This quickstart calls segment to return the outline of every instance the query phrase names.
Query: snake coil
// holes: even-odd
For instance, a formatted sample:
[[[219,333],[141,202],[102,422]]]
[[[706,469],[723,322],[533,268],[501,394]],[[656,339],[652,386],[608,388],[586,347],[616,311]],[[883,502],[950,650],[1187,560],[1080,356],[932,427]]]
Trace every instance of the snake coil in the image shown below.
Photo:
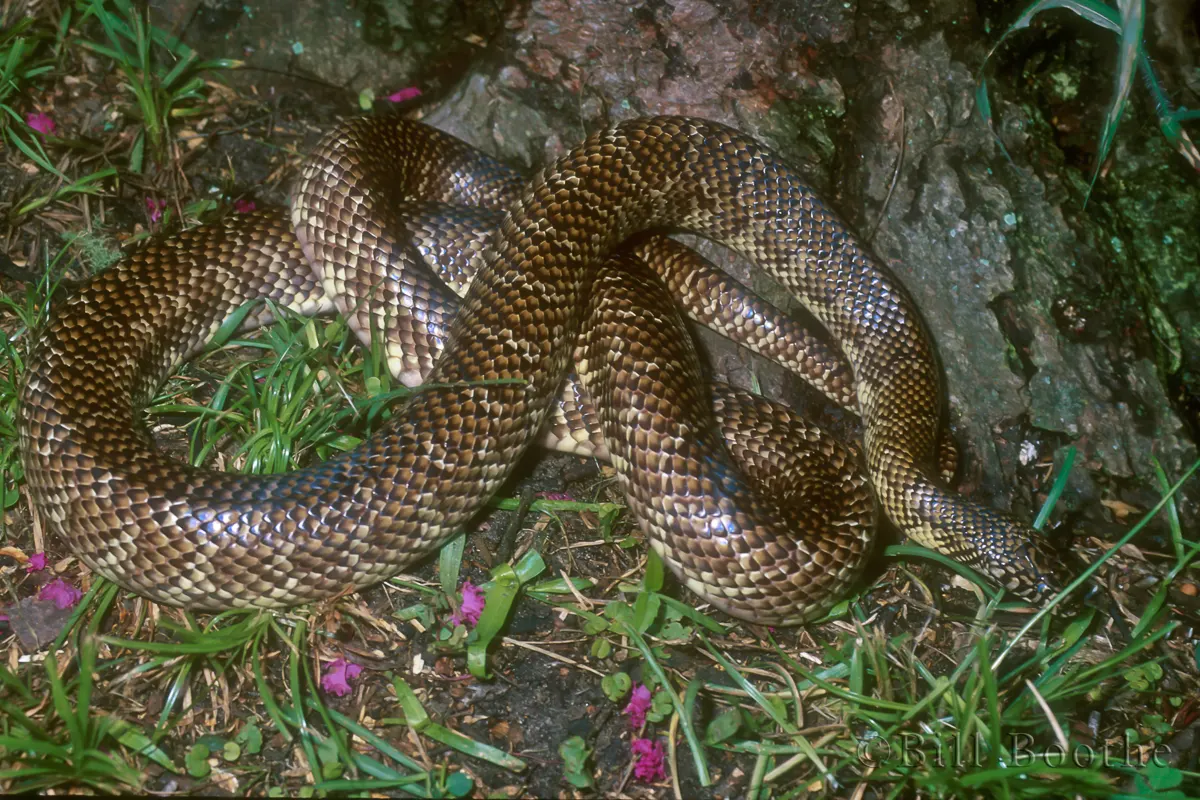
[[[836,340],[855,375],[869,483],[884,513],[908,536],[978,569],[1029,600],[1057,587],[1057,565],[1034,532],[941,487],[933,474],[942,394],[930,340],[910,296],[790,168],[763,146],[724,125],[663,116],[623,123],[595,134],[527,184],[451,137],[402,119],[352,119],[328,133],[306,164],[291,210],[292,231],[276,213],[252,214],[152,241],[92,281],[54,313],[30,360],[21,403],[20,442],[31,498],[42,519],[96,572],[156,601],[204,609],[286,605],[325,598],[394,574],[459,531],[505,480],[546,419],[574,355],[630,504],[657,551],[687,585],[732,614],[775,624],[801,621],[826,608],[857,572],[870,543],[870,497],[852,469],[858,457],[776,406],[726,389],[708,400],[687,364],[694,356],[659,285],[626,257],[608,258],[632,235],[655,227],[688,229],[742,252],[796,295]],[[185,466],[157,452],[138,412],[174,365],[194,355],[235,308],[258,296],[308,314],[335,304],[363,337],[415,318],[419,292],[404,275],[423,256],[394,233],[456,216],[425,212],[430,203],[471,205],[504,220],[487,241],[468,240],[458,255],[478,269],[446,331],[434,331],[445,348],[421,386],[360,448],[311,467],[280,475],[236,475]],[[786,455],[775,446],[786,439],[834,455],[826,477],[850,490],[847,500],[808,478],[777,480],[775,470],[811,465],[810,455]],[[396,346],[436,348],[429,335],[407,327]],[[756,490],[729,468],[734,460],[766,482]],[[831,524],[819,520],[826,507],[841,513]],[[261,308],[247,322],[267,321]]]

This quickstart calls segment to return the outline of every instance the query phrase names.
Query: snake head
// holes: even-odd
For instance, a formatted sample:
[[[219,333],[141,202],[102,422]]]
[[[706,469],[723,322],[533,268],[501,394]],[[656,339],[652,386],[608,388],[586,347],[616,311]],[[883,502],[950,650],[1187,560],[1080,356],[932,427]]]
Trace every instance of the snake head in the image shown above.
[[[1065,585],[1068,571],[1064,560],[1039,531],[1029,528],[1021,532],[1022,540],[1014,549],[1012,557],[1005,566],[1000,581],[1008,591],[1029,602],[1040,603],[1061,591]]]

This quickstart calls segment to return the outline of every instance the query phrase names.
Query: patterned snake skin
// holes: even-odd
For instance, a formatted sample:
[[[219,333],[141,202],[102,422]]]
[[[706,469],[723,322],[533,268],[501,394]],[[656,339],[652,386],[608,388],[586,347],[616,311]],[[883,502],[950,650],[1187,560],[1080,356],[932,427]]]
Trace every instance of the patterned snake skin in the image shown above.
[[[1058,565],[1036,533],[942,488],[935,475],[941,390],[929,338],[910,296],[791,169],[760,144],[724,126],[686,118],[637,119],[596,134],[527,184],[451,137],[402,119],[364,118],[345,123],[326,136],[306,165],[291,211],[295,236],[270,212],[244,216],[148,243],[58,308],[29,362],[19,426],[29,493],[42,519],[98,573],[156,601],[202,609],[288,605],[321,599],[392,576],[457,533],[502,484],[549,414],[573,358],[632,509],[656,550],[687,586],[731,614],[770,624],[800,623],[827,608],[860,570],[872,537],[870,493],[853,468],[860,458],[780,407],[732,390],[703,391],[694,352],[665,290],[638,259],[612,253],[634,233],[662,227],[691,230],[742,252],[796,295],[836,340],[855,375],[870,486],[891,522],[913,539],[968,564],[1031,601],[1058,587]],[[402,348],[429,348],[432,371],[386,425],[356,450],[294,473],[251,477],[192,468],[161,456],[141,421],[140,410],[172,367],[197,353],[231,311],[260,296],[308,314],[334,303],[363,339],[385,333],[397,372],[416,384],[424,366],[405,363]],[[457,281],[466,294],[453,318],[411,270],[441,257],[468,268]],[[507,215],[490,239],[444,237],[425,249],[401,243],[406,230],[482,228],[501,211]],[[849,403],[855,398],[836,377],[825,393]],[[479,212],[442,213],[440,204],[478,206]],[[267,322],[268,313],[257,305],[247,324]]]

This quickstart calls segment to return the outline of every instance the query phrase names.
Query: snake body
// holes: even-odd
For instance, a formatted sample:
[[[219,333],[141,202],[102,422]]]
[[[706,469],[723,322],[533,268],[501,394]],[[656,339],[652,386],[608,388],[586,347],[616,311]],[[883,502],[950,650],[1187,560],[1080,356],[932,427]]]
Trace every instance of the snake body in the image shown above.
[[[307,163],[291,210],[295,238],[270,215],[250,215],[149,243],[88,284],[54,313],[29,362],[19,427],[29,491],[40,516],[96,571],[154,600],[188,607],[279,606],[325,598],[391,576],[459,531],[503,482],[550,412],[572,360],[600,415],[600,425],[627,497],[656,550],[687,585],[732,614],[773,624],[803,621],[827,606],[859,569],[870,540],[850,466],[856,458],[780,408],[726,389],[706,400],[688,363],[693,357],[660,285],[625,258],[608,259],[631,234],[658,228],[683,228],[742,252],[796,295],[837,341],[855,375],[869,481],[882,510],[907,536],[971,565],[1029,600],[1057,587],[1057,566],[1035,532],[941,487],[935,475],[941,390],[929,337],[910,296],[790,168],[766,148],[728,127],[698,120],[666,117],[626,122],[595,134],[525,185],[444,134],[404,120],[359,119],[327,134]],[[188,467],[157,453],[137,410],[175,364],[195,354],[227,316],[247,299],[264,296],[307,313],[332,299],[364,337],[391,326],[416,293],[402,275],[418,255],[396,237],[430,202],[476,206],[505,217],[489,240],[462,257],[477,269],[447,330],[444,350],[418,390],[358,449],[311,467],[280,475],[235,475]],[[835,454],[829,477],[852,490],[839,501],[821,483],[775,476],[810,459],[772,446],[782,440],[815,442],[814,450]],[[847,514],[823,529],[818,512],[840,504]],[[761,479],[758,489],[734,473],[734,463]],[[279,265],[308,262],[313,269],[282,270]]]

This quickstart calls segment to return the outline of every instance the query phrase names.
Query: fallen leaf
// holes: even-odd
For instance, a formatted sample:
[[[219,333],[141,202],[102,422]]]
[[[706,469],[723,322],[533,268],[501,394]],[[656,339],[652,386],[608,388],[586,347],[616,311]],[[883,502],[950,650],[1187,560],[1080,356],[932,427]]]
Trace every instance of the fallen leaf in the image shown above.
[[[230,772],[225,771],[214,767],[210,779],[214,785],[232,795],[238,793],[239,782],[236,776]]]
[[[1134,506],[1130,505],[1118,500],[1101,500],[1101,504],[1110,509],[1119,520],[1125,520],[1129,515],[1140,513],[1140,509]]]
[[[28,597],[3,610],[9,617],[10,626],[24,649],[28,652],[38,651],[48,643],[54,640],[73,613],[72,608],[60,609],[55,602],[40,601],[33,597]]]
[[[1133,544],[1126,544],[1120,548],[1119,552],[1123,554],[1139,561],[1147,561],[1141,550]]]

